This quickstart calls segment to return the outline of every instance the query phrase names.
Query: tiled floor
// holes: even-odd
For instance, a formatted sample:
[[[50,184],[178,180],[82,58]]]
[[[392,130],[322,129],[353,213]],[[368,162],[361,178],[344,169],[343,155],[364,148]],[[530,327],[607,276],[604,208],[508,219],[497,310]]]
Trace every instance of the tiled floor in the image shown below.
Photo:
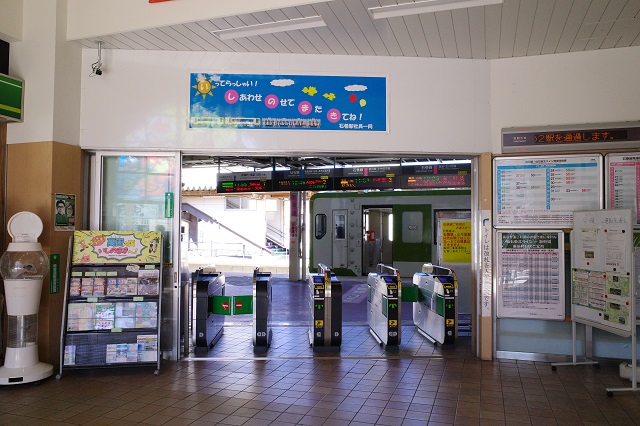
[[[629,387],[631,383],[620,378],[617,366],[562,366],[553,372],[549,364],[506,360],[480,361],[470,353],[468,338],[461,339],[452,347],[435,346],[417,334],[411,324],[403,327],[402,345],[398,351],[386,351],[376,344],[365,325],[357,321],[347,322],[343,328],[343,342],[339,353],[319,353],[308,346],[306,325],[275,325],[272,346],[266,355],[255,355],[252,350],[250,325],[236,317],[217,345],[207,355],[189,357],[176,362],[163,362],[160,374],[156,376],[149,367],[65,371],[60,381],[50,377],[39,385],[29,384],[0,387],[0,425],[130,425],[135,424],[164,425],[392,425],[611,425],[631,425],[640,423],[640,393],[620,392],[608,398],[606,388]]]

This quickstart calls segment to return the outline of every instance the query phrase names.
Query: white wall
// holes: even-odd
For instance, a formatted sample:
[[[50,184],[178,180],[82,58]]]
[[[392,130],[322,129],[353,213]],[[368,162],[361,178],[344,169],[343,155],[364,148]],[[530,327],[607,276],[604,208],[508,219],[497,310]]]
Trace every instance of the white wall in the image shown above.
[[[0,39],[1,39],[7,42],[13,42],[22,40],[23,24],[23,0],[0,0],[0,21]]]
[[[502,128],[513,127],[582,124],[640,120],[640,47],[624,48],[519,58],[491,60],[491,113],[493,152],[500,153],[500,133]]]
[[[161,52],[109,50],[105,56],[102,76],[89,78],[90,65],[96,60],[95,50],[85,50],[83,60],[81,147],[89,149],[108,148],[213,150],[217,153],[267,154],[280,152],[311,153],[331,152],[404,153],[462,153],[485,152],[490,149],[489,82],[489,65],[487,61],[405,58],[359,57],[334,56],[189,52]],[[346,132],[331,131],[187,129],[187,115],[190,92],[189,77],[192,72],[280,74],[365,75],[388,77],[389,132]]]
[[[7,126],[7,143],[53,141],[79,145],[80,117],[80,97],[81,49],[79,44],[66,42],[65,32],[66,26],[66,3],[61,0],[54,1],[24,0],[23,36],[21,41],[12,42],[10,48],[10,64],[9,75],[25,80],[24,99],[24,121],[20,123],[12,123]]]

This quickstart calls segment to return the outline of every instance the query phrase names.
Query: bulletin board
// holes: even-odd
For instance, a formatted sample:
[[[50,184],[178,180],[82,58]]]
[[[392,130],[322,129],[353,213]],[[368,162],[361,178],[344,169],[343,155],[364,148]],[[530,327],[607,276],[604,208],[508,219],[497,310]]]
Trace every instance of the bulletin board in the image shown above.
[[[494,185],[496,192],[494,199],[494,226],[498,228],[568,228],[572,226],[573,212],[579,210],[590,210],[602,208],[603,192],[602,165],[602,156],[598,154],[583,155],[515,157],[494,158]]]
[[[635,322],[635,301],[634,294],[635,280],[632,209],[617,209],[615,210],[580,211],[574,212],[574,224],[572,234],[572,319],[577,322],[596,327],[624,337],[631,336]]]
[[[497,260],[496,265],[497,287],[497,318],[519,318],[561,320],[565,319],[564,241],[563,231],[553,230],[544,230],[508,231],[497,231],[496,245]]]
[[[636,152],[634,153],[623,153],[607,154],[605,162],[606,209],[623,209],[628,208],[632,210],[632,226],[640,229],[640,153]]]

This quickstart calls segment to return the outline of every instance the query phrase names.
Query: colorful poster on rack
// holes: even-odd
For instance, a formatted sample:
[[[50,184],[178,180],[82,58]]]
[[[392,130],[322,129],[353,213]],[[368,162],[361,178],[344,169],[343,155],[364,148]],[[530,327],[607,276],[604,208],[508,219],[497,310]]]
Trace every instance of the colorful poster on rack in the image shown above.
[[[285,130],[387,131],[386,77],[360,76],[282,75],[197,73],[190,73],[190,87],[189,128],[269,129]]]
[[[72,264],[126,263],[138,263],[157,264],[161,262],[161,252],[160,248],[162,236],[160,232],[152,231],[137,231],[133,232],[121,231],[75,231],[73,242]]]
[[[565,320],[564,254],[564,244],[563,231],[498,231],[497,236],[498,251],[497,272],[497,297],[498,301],[497,312],[498,317]]]
[[[614,154],[608,154],[606,158],[606,208],[611,209],[623,209],[628,208],[632,209],[633,227],[640,227],[640,154],[636,153],[619,153]]]

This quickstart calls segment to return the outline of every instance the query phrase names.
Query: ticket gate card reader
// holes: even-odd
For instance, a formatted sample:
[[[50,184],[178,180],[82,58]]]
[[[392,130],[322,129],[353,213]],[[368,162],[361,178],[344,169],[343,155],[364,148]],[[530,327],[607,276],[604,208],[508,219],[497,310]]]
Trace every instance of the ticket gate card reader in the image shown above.
[[[260,272],[257,267],[254,271],[253,282],[253,339],[254,353],[265,353],[270,346],[272,337],[271,320],[271,301],[272,297],[271,272]]]
[[[391,267],[380,264],[377,267],[377,272],[372,272],[368,274],[367,283],[368,287],[367,310],[367,319],[369,327],[369,331],[380,345],[384,345],[386,349],[398,348],[401,342],[401,284],[399,271]]]
[[[223,333],[224,329],[224,317],[212,313],[210,306],[210,298],[214,296],[220,296],[224,295],[225,285],[225,277],[223,273],[219,272],[213,267],[206,267],[197,269],[193,274],[193,281],[196,286],[195,308],[193,313],[195,316],[194,324],[195,334],[195,352],[208,351],[219,340]]]
[[[450,269],[429,264],[425,264],[421,272],[415,273],[413,277],[413,284],[419,288],[419,301],[413,304],[413,320],[418,332],[435,343],[446,344],[451,344],[455,342],[456,330],[456,314],[457,280],[454,272]]]
[[[310,273],[308,278],[310,319],[309,338],[310,345],[317,351],[325,350],[332,351],[340,350],[342,335],[342,287],[341,283],[334,274],[325,265],[319,264],[319,273]]]

